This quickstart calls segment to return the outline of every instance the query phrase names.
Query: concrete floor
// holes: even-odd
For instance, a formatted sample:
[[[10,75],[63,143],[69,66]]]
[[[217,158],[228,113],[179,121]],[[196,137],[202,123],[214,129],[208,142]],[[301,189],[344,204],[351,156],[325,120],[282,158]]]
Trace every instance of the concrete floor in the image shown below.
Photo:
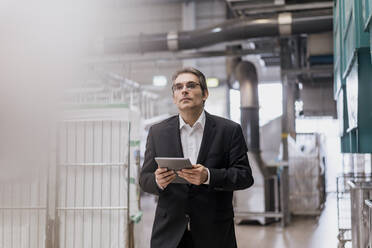
[[[266,226],[256,225],[236,225],[236,235],[239,248],[251,248],[253,247],[268,248],[337,248],[338,243],[337,238],[338,231],[337,226],[337,206],[335,194],[329,194],[327,200],[325,208],[320,217],[296,217],[292,218],[292,222],[286,228],[282,228],[279,223],[274,223]],[[136,248],[149,248],[150,237],[156,203],[153,196],[146,196],[142,197],[141,201],[143,217],[140,223],[136,225],[135,231],[136,239]]]

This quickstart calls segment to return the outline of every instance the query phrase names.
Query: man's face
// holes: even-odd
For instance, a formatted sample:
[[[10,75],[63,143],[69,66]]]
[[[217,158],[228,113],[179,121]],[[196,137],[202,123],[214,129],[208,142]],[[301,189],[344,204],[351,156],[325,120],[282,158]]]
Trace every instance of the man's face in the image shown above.
[[[178,75],[173,84],[173,100],[176,105],[180,111],[191,110],[195,109],[195,110],[199,109],[203,107],[203,101],[207,100],[208,95],[208,91],[206,90],[202,94],[202,90],[197,76],[191,73],[183,73]]]

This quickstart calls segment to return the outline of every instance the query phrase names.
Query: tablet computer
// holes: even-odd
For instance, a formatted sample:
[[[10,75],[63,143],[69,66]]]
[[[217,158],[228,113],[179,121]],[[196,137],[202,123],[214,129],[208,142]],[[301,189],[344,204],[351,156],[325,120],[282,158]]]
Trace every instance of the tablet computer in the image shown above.
[[[189,159],[187,158],[178,158],[160,157],[155,157],[155,161],[156,161],[159,167],[163,168],[167,168],[168,170],[172,170],[176,171],[181,170],[185,168],[192,168],[192,165]],[[184,183],[184,184],[188,183],[186,180],[180,177],[176,174],[177,177],[171,182],[174,183]]]

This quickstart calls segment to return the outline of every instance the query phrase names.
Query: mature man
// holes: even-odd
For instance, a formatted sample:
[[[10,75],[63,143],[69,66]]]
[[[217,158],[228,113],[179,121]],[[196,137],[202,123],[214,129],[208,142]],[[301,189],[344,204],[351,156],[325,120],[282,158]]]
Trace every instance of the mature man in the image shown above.
[[[237,247],[234,228],[232,199],[233,191],[250,187],[253,183],[253,179],[247,156],[247,149],[240,125],[226,119],[211,115],[204,110],[204,104],[209,95],[205,77],[201,72],[193,68],[185,68],[175,73],[172,79],[173,100],[179,109],[179,114],[151,127],[148,135],[144,162],[140,177],[140,184],[143,190],[159,196],[151,238],[151,248],[232,248]],[[154,159],[156,157],[188,157],[193,165],[191,169],[187,169],[177,172],[178,176],[187,180],[189,184],[171,183],[177,176],[174,171],[163,168],[159,168]]]

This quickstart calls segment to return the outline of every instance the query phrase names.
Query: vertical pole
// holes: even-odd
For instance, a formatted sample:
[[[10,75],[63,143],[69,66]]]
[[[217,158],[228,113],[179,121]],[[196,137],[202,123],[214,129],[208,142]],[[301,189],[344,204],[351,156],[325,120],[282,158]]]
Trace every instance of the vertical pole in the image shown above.
[[[113,163],[112,155],[112,151],[113,145],[112,146],[113,138],[113,122],[111,119],[110,124],[110,142],[109,146],[110,150],[110,158],[109,163]],[[112,165],[110,165],[109,170],[110,170],[109,189],[109,199],[110,207],[112,207]],[[109,210],[109,247],[111,247],[111,239],[112,235],[111,231],[112,219],[112,212],[113,211]]]
[[[283,165],[282,168],[280,179],[280,192],[281,196],[280,198],[281,202],[282,220],[282,226],[285,227],[290,221],[289,201],[289,180],[288,165]]]
[[[193,1],[184,1],[182,4],[182,29],[185,30],[194,30],[196,27],[196,3]],[[183,67],[197,67],[197,64],[195,59],[185,59],[187,60],[183,60]]]
[[[5,247],[5,225],[4,221],[5,215],[4,213],[5,209],[1,209],[2,217],[2,226],[1,224],[2,228],[2,247]],[[2,202],[1,206],[4,207],[5,205],[4,206],[5,199],[4,201],[5,195],[5,186],[3,185],[1,185],[2,191]],[[29,236],[29,241],[30,239],[30,234]],[[30,217],[30,213],[29,211],[29,215]],[[30,225],[29,223],[29,227],[30,229]],[[29,246],[30,248],[30,245]]]
[[[52,248],[52,246],[51,241],[53,236],[52,234],[53,222],[50,215],[50,207],[49,200],[50,188],[49,188],[51,184],[50,182],[51,178],[51,172],[50,168],[52,163],[50,150],[49,149],[48,155],[49,155],[48,160],[49,162],[47,166],[47,171],[46,186],[45,192],[46,194],[45,199],[46,203],[45,218],[45,248]],[[50,139],[50,135],[48,141],[51,142],[55,141],[54,139]],[[51,143],[50,146],[55,147],[55,146],[56,145]]]
[[[28,214],[28,247],[31,247],[31,215],[32,211],[29,211]],[[32,201],[31,197],[32,193],[32,183],[30,183],[29,188],[29,203],[30,207],[32,205]],[[4,229],[3,230],[3,242],[2,247],[6,247],[4,245],[4,240],[5,238],[4,233]],[[4,227],[4,223],[3,222],[3,227]],[[3,217],[4,219],[4,214]]]
[[[295,139],[295,109],[294,111],[295,94],[294,79],[287,74],[283,72],[285,70],[289,69],[293,69],[293,67],[298,67],[298,56],[293,59],[290,54],[296,53],[297,50],[293,51],[297,47],[296,45],[297,43],[289,38],[281,38],[280,43],[281,70],[282,72],[281,75],[282,79],[283,103],[282,128],[282,147],[283,149],[282,154],[282,158],[284,161],[288,161],[288,143],[287,139],[290,134]],[[294,42],[295,44],[291,44]]]
[[[69,123],[66,123],[66,150],[65,165],[64,167],[66,172],[65,173],[65,191],[64,193],[65,197],[64,201],[65,200],[64,204],[66,209],[67,209],[67,204],[68,180],[68,171],[69,167],[67,165],[68,161],[68,146],[69,136],[68,138],[69,130]],[[64,248],[68,247],[67,246],[67,215],[68,211],[66,210],[64,210]]]
[[[96,122],[92,121],[92,150],[93,162],[95,162],[95,123]],[[91,188],[92,196],[92,207],[94,207],[94,186],[95,170],[95,166],[92,166],[92,184]],[[94,212],[92,209],[91,214],[91,247],[94,248],[93,240],[94,234],[94,226],[93,222],[94,218]]]
[[[59,231],[60,225],[58,208],[60,203],[59,197],[60,197],[59,191],[60,161],[60,157],[61,149],[60,151],[61,143],[61,134],[62,126],[60,122],[57,126],[56,135],[56,158],[54,178],[54,185],[55,187],[54,192],[55,196],[54,194],[55,199],[54,200],[55,204],[54,209],[54,231],[53,229],[54,236],[53,240],[51,242],[51,247],[55,248],[59,248],[60,246],[59,234],[60,230]]]
[[[10,210],[11,214],[10,219],[11,217],[11,233],[10,238],[11,244],[11,248],[13,248],[13,221],[14,214],[13,213],[13,199],[14,195],[13,188],[14,187],[13,183],[11,183],[10,187],[11,197],[10,195],[11,199],[11,205]]]
[[[87,162],[86,157],[86,135],[87,123],[88,122],[84,121],[83,132],[83,150],[84,148],[83,155],[83,162],[85,163]],[[86,166],[84,166],[83,171],[83,208],[87,207],[86,206],[86,199],[85,195],[86,185]],[[82,226],[82,244],[81,248],[84,248],[85,246],[85,210],[83,209],[82,217],[83,221]]]
[[[21,210],[19,211],[20,215],[20,220],[19,227],[20,225],[19,232],[20,236],[19,241],[19,247],[21,248],[22,246],[22,233],[23,217],[23,212],[25,211]],[[24,204],[23,197],[23,192],[22,183],[19,188],[20,188],[20,205]],[[25,206],[27,206],[26,203]]]
[[[104,167],[102,164],[100,172],[101,174],[101,178],[100,197],[100,247],[103,247],[102,233],[103,217],[103,213],[102,209],[103,205],[103,174],[104,172],[103,167]],[[104,144],[104,125],[104,121],[102,121],[101,124],[101,163],[103,163],[104,159],[103,152],[104,154],[104,148],[103,150]]]
[[[77,163],[77,159],[78,147],[77,149],[78,144],[77,139],[78,133],[77,128],[78,130],[78,122],[75,122],[75,126],[74,127],[75,131],[74,135],[75,140],[74,141],[75,151],[74,162]],[[75,164],[74,173],[74,196],[73,205],[75,209],[76,207],[76,195],[77,186],[76,188],[77,180],[77,171],[78,169],[76,165]],[[76,228],[76,210],[73,210],[73,248],[75,248],[75,244],[76,236],[75,238]]]
[[[123,123],[124,122],[120,121],[119,126],[119,163],[123,162],[122,161],[122,133]],[[121,185],[122,187],[121,180],[122,167],[120,164],[118,167],[118,174],[119,194],[118,198],[119,206],[121,206]],[[120,209],[118,209],[118,247],[120,243]]]
[[[41,200],[41,187],[39,179],[37,183],[38,187],[37,192],[38,196],[37,203],[38,206],[36,212],[37,210],[37,247],[40,247],[40,210],[39,208]]]
[[[131,128],[131,124],[132,123],[128,122],[128,159],[127,164],[128,162],[127,173],[128,176],[127,181],[127,248],[132,248],[132,242],[130,232],[131,234],[130,215],[130,152],[131,154],[130,147],[130,142],[131,138],[130,137]]]

